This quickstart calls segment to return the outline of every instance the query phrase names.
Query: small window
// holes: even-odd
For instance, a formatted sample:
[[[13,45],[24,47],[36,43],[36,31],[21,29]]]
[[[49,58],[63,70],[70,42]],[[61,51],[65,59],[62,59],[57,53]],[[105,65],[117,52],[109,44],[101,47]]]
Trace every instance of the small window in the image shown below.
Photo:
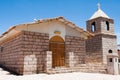
[[[113,53],[113,51],[111,49],[107,52],[109,53]]]
[[[0,46],[0,52],[3,52],[3,47]]]
[[[109,31],[109,23],[110,22],[106,21],[106,30]]]
[[[120,59],[118,61],[120,64]]]
[[[92,32],[95,32],[96,30],[95,22],[93,22],[92,25]]]
[[[118,51],[120,51],[119,48]]]
[[[109,62],[113,62],[113,59],[111,58],[109,58]]]

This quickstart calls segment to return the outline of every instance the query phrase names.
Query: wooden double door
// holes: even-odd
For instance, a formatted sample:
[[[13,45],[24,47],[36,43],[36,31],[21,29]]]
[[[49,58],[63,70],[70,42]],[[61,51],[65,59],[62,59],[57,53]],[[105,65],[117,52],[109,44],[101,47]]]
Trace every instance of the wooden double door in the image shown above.
[[[55,68],[53,67],[58,67],[65,66],[65,46],[64,41],[61,37],[57,36],[53,37],[50,41],[50,46],[49,47],[51,52],[52,50],[52,67]]]

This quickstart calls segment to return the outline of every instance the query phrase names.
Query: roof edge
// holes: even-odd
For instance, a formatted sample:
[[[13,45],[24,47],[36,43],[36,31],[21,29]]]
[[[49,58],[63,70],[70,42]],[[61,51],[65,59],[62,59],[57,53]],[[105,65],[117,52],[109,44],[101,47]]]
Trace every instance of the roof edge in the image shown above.
[[[64,23],[72,27],[74,27],[74,28],[79,28],[79,30],[78,31],[80,32],[80,31],[83,32],[84,34],[88,36],[93,36],[93,34],[87,31],[85,31],[83,28],[81,28],[76,25],[75,24],[67,20],[63,16],[60,16],[60,17],[55,17],[55,18],[41,19],[41,20],[38,20],[34,22],[31,22],[31,23],[26,23],[26,24],[19,24],[10,28],[0,36],[1,39],[5,35],[10,32],[11,30],[15,29],[16,27],[20,25],[31,25],[31,24],[37,24],[38,23],[48,22],[53,20],[57,20]],[[79,31],[79,30],[81,30]],[[77,29],[76,30],[77,30]]]

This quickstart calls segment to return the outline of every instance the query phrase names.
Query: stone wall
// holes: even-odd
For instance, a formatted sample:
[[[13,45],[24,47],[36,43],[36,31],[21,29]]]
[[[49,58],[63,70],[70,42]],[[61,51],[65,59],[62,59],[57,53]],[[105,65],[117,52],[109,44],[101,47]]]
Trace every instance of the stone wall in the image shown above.
[[[23,51],[22,49],[24,56],[31,55],[35,55],[37,60],[37,68],[35,72],[34,69],[32,73],[28,71],[25,73],[31,74],[35,73],[39,73],[44,72],[45,66],[44,62],[45,64],[45,59],[46,51],[50,50],[49,49],[49,35],[48,34],[35,32],[30,32],[24,31],[23,34],[23,41],[24,39],[23,47]],[[32,66],[34,66],[34,64],[32,64],[31,63],[31,68],[34,68]],[[29,66],[29,63],[28,64]]]
[[[66,54],[70,52],[73,52],[74,54],[74,58],[75,62],[74,60],[75,66],[76,64],[85,63],[85,54],[86,56],[85,47],[85,40],[80,37],[70,36],[66,36],[65,38],[65,42]]]
[[[106,35],[108,34],[104,35],[106,34],[100,36],[102,36],[102,41],[103,55],[103,63],[107,64],[107,57],[105,57],[109,54],[118,55],[117,48],[117,40],[115,35]],[[112,50],[112,53],[109,52],[109,50]]]
[[[96,62],[94,63],[98,62],[102,62],[102,39],[101,35],[97,35],[87,40],[86,41],[86,55],[87,53],[86,59],[86,63],[91,63]]]
[[[103,33],[104,34],[105,33],[110,34],[114,34],[114,23],[113,19],[109,19],[101,17],[96,18],[91,20],[88,20],[86,23],[87,27],[87,31],[91,32],[92,33],[96,34],[101,33],[99,34]],[[106,21],[109,22],[109,31],[107,30],[106,29]],[[95,31],[92,31],[92,23],[94,23],[95,21]]]
[[[23,54],[22,50],[23,44],[22,45],[23,39],[23,38],[20,32],[19,34],[17,34],[9,38],[8,38],[1,43],[3,44],[0,44],[0,45],[2,48],[3,49],[0,53],[0,65],[4,67],[7,67],[9,70],[19,74],[22,74],[23,70]]]
[[[120,65],[120,50],[118,50],[118,61]]]
[[[118,65],[118,69],[119,71],[118,71],[120,75],[120,64],[119,62]]]
[[[66,64],[69,68],[70,66],[70,68],[75,66],[75,62],[77,61],[74,60],[74,56],[75,57],[73,52],[67,52],[66,55]]]
[[[107,54],[111,54],[109,52],[109,50],[112,50],[112,54],[118,55],[117,54],[116,50],[117,52],[117,47],[116,36],[115,35],[103,34],[98,34],[96,35],[90,39],[86,40],[86,46],[87,60],[86,58],[87,61],[85,62],[101,62],[107,64]]]
[[[118,50],[118,55],[120,59],[120,50]]]
[[[1,53],[0,54],[1,57],[0,64],[3,65],[8,68],[12,71],[13,71],[19,74],[31,74],[44,72],[45,64],[44,65],[46,52],[47,51],[49,50],[49,35],[44,33],[32,32],[26,31],[22,31],[19,35],[15,36],[4,43],[0,45],[1,46],[3,47],[3,52]],[[36,65],[36,66],[33,65],[37,64]]]

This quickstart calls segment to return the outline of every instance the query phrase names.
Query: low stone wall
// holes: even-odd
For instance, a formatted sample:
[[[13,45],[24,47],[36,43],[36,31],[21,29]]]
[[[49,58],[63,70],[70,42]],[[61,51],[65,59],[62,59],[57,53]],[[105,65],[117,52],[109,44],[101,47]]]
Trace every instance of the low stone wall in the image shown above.
[[[69,67],[74,67],[75,66],[75,62],[74,57],[75,57],[73,52],[70,52],[66,53],[66,65]]]
[[[33,74],[37,72],[37,59],[35,55],[33,54],[34,55],[30,55],[24,56],[24,67],[23,74]]]
[[[74,53],[74,57],[75,65],[82,63],[85,63],[85,54],[86,56],[85,47],[85,40],[80,37],[72,36],[66,36],[65,39],[65,45],[66,53],[73,52]]]

